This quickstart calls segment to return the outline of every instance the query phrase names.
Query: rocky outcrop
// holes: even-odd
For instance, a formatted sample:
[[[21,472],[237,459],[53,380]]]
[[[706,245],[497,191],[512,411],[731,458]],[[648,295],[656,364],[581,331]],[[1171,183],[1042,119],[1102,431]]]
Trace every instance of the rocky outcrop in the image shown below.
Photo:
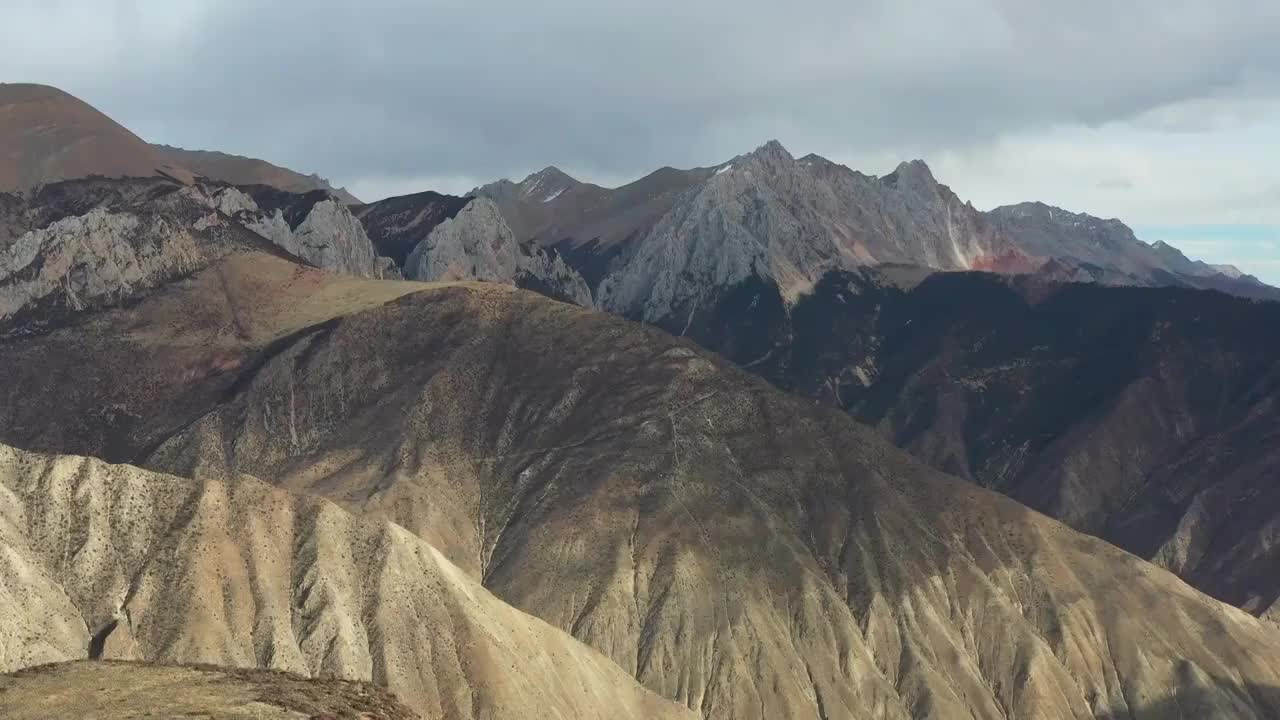
[[[126,301],[136,294],[204,267],[230,252],[262,248],[269,244],[326,270],[361,277],[399,277],[398,272],[384,259],[378,258],[362,226],[346,207],[324,193],[302,196],[261,188],[241,189],[224,185],[197,183],[186,185],[159,178],[121,180],[91,179],[52,184],[32,193],[0,195],[0,321],[24,314],[58,315]],[[267,202],[265,209],[253,193]]]
[[[381,277],[385,264],[380,261],[363,226],[346,205],[323,190],[300,195],[292,194],[261,186],[252,186],[243,190],[229,189],[223,194],[241,192],[245,197],[236,199],[237,204],[249,202],[232,215],[236,220],[281,248],[321,268],[354,276],[376,278]]]
[[[161,280],[188,272],[202,265],[205,259],[189,229],[175,227],[161,219],[140,220],[137,216],[96,209],[85,215],[64,219],[42,229],[26,233],[9,246],[0,261],[0,317],[7,318],[56,294],[72,310],[127,297],[136,289],[153,286]]]
[[[414,194],[389,198],[371,204],[352,206],[352,211],[361,222],[379,255],[391,259],[396,267],[403,268],[410,253],[439,224],[456,216],[472,199],[427,191]]]
[[[591,293],[580,275],[567,266],[559,254],[529,243],[519,244],[501,215],[496,204],[487,198],[480,198],[471,202],[454,217],[437,224],[406,259],[405,278],[426,281],[478,280],[535,288],[548,295],[584,306],[591,306]]]
[[[203,191],[160,180],[148,181],[75,181],[52,186],[33,196],[6,196],[14,201],[0,238],[8,238],[0,244],[0,318],[11,329],[30,320],[36,326],[47,325],[70,313],[128,301],[140,293],[203,268],[231,252],[267,247],[264,240],[220,215],[215,202]]]
[[[513,282],[520,265],[519,245],[493,203],[479,199],[469,204],[454,217],[439,224],[418,244],[406,259],[405,274],[407,278],[424,281],[447,281],[473,279],[491,282]]]
[[[390,277],[395,273],[386,258],[379,257],[363,226],[348,207],[325,191],[314,191],[304,194],[294,194],[263,186],[194,185],[178,192],[208,206],[268,240],[279,248],[320,268],[356,277],[379,278]]]

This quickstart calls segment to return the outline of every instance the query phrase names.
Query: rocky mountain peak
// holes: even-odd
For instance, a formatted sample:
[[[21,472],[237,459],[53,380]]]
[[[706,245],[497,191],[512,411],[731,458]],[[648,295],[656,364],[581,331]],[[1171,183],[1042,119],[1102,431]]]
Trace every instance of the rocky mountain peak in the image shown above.
[[[520,244],[496,204],[491,198],[481,197],[470,202],[454,216],[439,223],[409,254],[403,271],[407,278],[423,281],[477,280],[532,288],[554,297],[585,306],[591,305],[591,293],[581,275],[566,266],[558,254],[532,244]]]
[[[1152,244],[1151,247],[1157,255],[1170,261],[1179,262],[1190,262],[1185,254],[1180,250],[1162,240],[1158,240]]]
[[[765,168],[775,170],[787,167],[795,163],[794,158],[784,146],[778,140],[770,140],[746,156],[748,158],[760,162]]]
[[[915,159],[900,163],[892,173],[883,177],[882,181],[892,186],[903,188],[931,189],[937,187],[938,183],[931,170],[923,160]]]
[[[580,184],[576,179],[554,166],[550,166],[530,175],[521,182],[518,187],[523,199],[538,202],[549,202],[556,199],[567,190]]]
[[[799,164],[806,167],[818,167],[822,168],[833,167],[839,167],[839,164],[827,158],[817,154],[811,153],[804,156],[798,160]]]

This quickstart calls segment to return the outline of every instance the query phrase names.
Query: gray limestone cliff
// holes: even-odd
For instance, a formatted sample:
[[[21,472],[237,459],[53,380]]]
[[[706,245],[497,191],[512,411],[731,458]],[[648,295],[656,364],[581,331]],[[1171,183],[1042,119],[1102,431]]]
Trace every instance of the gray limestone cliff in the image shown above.
[[[225,217],[218,209],[214,199],[197,188],[183,187],[156,180],[130,181],[97,181],[64,182],[32,195],[7,195],[9,210],[0,227],[0,318],[9,324],[37,315],[44,325],[67,313],[125,302],[134,295],[200,269],[232,251],[264,248],[266,241]]]
[[[360,277],[379,278],[384,277],[385,263],[381,262],[363,226],[344,203],[322,191],[299,195],[261,188],[251,188],[248,194],[234,188],[223,190],[224,195],[240,194],[227,204],[236,209],[231,214],[248,228],[268,239],[274,244],[320,268]]]
[[[715,303],[720,293],[753,276],[774,282],[789,303],[807,292],[826,272],[876,264],[908,262],[944,269],[969,269],[999,248],[979,213],[937,182],[922,162],[905,163],[884,179],[866,176],[812,155],[797,161],[776,141],[720,166],[709,179],[677,198],[671,209],[629,248],[630,257],[602,281],[596,295],[602,307],[655,322]]]
[[[406,278],[423,281],[477,280],[528,287],[582,306],[592,306],[591,292],[580,275],[568,266],[557,253],[531,244],[520,244],[492,200],[480,198],[471,202],[454,217],[440,223],[415,247],[406,260],[404,272]]]
[[[161,278],[190,271],[203,264],[204,256],[190,229],[178,227],[161,217],[141,218],[135,215],[98,208],[83,215],[62,219],[47,227],[25,233],[0,254],[0,317],[7,318],[37,302],[53,296],[61,296],[69,308],[78,310],[100,301],[127,296],[133,289],[154,285]]]
[[[231,252],[274,248],[326,270],[362,277],[385,278],[400,276],[388,259],[378,257],[361,224],[345,206],[323,193],[299,195],[274,191],[268,202],[260,203],[250,191],[219,184],[182,185],[161,178],[120,180],[92,179],[58,183],[30,193],[11,193],[0,197],[0,320],[14,322],[18,316],[40,315],[44,325],[67,313],[126,302],[138,293],[199,270]]]
[[[1218,289],[1251,297],[1280,297],[1280,293],[1236,271],[1193,262],[1167,247],[1144,243],[1122,222],[1073,213],[1035,202],[981,212],[938,181],[924,161],[912,160],[877,178],[815,155],[796,158],[775,140],[717,167],[661,173],[613,191],[579,183],[551,168],[517,183],[501,181],[475,191],[495,201],[519,240],[532,239],[565,252],[570,265],[588,279],[598,307],[677,329],[692,323],[741,284],[757,279],[775,288],[789,307],[827,273],[877,265],[907,265],[942,271],[976,270],[1008,274],[1042,274],[1048,277],[1113,285],[1184,286]]]

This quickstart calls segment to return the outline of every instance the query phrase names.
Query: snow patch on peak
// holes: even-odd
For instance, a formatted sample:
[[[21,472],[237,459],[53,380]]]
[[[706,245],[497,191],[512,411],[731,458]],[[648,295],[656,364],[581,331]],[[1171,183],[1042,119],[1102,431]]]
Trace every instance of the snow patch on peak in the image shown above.
[[[520,194],[523,198],[543,202],[548,202],[554,199],[567,190],[577,185],[578,181],[552,165],[544,169],[525,178],[518,186]]]

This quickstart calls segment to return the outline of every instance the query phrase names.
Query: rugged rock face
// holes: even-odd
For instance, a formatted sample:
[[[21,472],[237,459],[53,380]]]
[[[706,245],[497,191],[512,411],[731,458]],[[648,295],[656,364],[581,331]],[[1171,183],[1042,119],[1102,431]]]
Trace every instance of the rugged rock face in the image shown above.
[[[547,295],[589,307],[593,299],[582,277],[567,266],[558,253],[528,243],[521,245],[503,219],[495,203],[487,198],[479,198],[469,203],[453,217],[436,225],[407,257],[404,272],[406,278],[423,281],[479,280],[534,288]]]
[[[230,252],[268,247],[262,239],[214,212],[207,195],[162,179],[136,181],[77,181],[50,186],[31,196],[9,195],[0,233],[0,317],[10,329],[32,317],[35,328],[81,310],[124,302],[144,291],[204,267]]]
[[[446,195],[428,191],[411,195],[393,197],[370,204],[354,206],[350,209],[362,223],[378,254],[391,259],[396,266],[403,268],[410,253],[438,224],[454,217],[470,202],[472,198]]]
[[[49,185],[30,193],[0,195],[0,320],[11,328],[27,317],[40,326],[85,309],[124,302],[151,288],[201,269],[226,253],[275,246],[282,251],[334,272],[366,277],[384,277],[394,273],[386,261],[378,259],[358,220],[343,206],[324,193],[300,196],[261,187],[243,190],[229,186],[199,183],[186,185],[162,178],[70,181]]]
[[[694,323],[689,335],[785,388],[842,407],[936,467],[1007,494],[1078,529],[1098,535],[1176,572],[1206,592],[1259,614],[1275,615],[1280,588],[1270,571],[1277,559],[1270,537],[1278,520],[1272,470],[1279,462],[1280,305],[1185,289],[1123,288],[1007,280],[984,274],[944,274],[923,278],[880,270],[828,275],[787,313],[776,289],[746,285],[704,323]]]
[[[265,186],[252,186],[243,189],[253,203],[235,214],[236,220],[291,253],[319,267],[350,275],[375,278],[382,277],[386,265],[381,263],[363,226],[346,205],[325,191],[315,191],[302,195],[284,192]]]
[[[982,213],[937,181],[923,161],[906,162],[884,177],[867,176],[813,154],[796,160],[780,144],[773,142],[715,168],[680,171],[666,169],[615,191],[577,182],[551,167],[518,183],[501,181],[475,191],[494,200],[517,237],[556,247],[589,283],[600,308],[678,329],[699,322],[699,315],[719,304],[737,286],[757,280],[777,286],[790,305],[826,273],[873,265],[913,265],[938,270],[982,270],[1009,274],[1052,273],[1055,277],[1117,285],[1184,286],[1217,289],[1245,296],[1280,298],[1280,291],[1236,272],[1214,268],[1141,241],[1123,223],[1068,212],[1035,202]]]
[[[158,279],[182,274],[200,266],[204,260],[190,235],[159,223],[140,230],[139,218],[96,209],[85,215],[58,221],[46,228],[26,233],[10,246],[0,263],[0,275],[7,281],[0,292],[0,317],[9,317],[55,293],[72,309],[79,310],[89,304],[128,295],[135,285],[156,283]],[[138,247],[130,241],[142,237],[163,238],[164,242]]]
[[[85,458],[43,456],[0,447],[0,540],[6,552],[0,566],[0,595],[8,600],[0,626],[0,671],[83,657],[270,668],[310,676],[328,675],[383,684],[425,718],[524,718],[534,706],[550,717],[680,718],[692,715],[637,686],[622,670],[563,633],[502,603],[424,542],[393,524],[362,521],[322,500],[294,496],[250,479],[194,482]]]
[[[519,245],[492,202],[478,201],[466,205],[456,216],[437,225],[414,249],[406,259],[406,277],[426,281],[444,280],[451,281],[472,279],[490,282],[513,282],[520,260]]]
[[[273,534],[307,526],[305,508],[258,525],[256,512],[276,512],[275,493],[255,483],[240,491],[215,479],[248,471],[287,488],[322,494],[369,517],[393,518],[499,597],[588,643],[653,690],[711,718],[1177,717],[1264,718],[1280,713],[1280,629],[1201,595],[1162,570],[983,489],[924,468],[842,414],[784,394],[652,328],[492,284],[470,283],[431,289],[330,276],[263,256],[236,256],[130,308],[101,312],[83,326],[0,347],[3,386],[26,388],[1,406],[5,438],[32,446],[84,449],[208,480],[197,508],[212,515],[198,526],[204,547],[238,547],[223,535],[280,557],[299,544]],[[58,523],[26,510],[18,537],[54,537],[33,550],[47,574],[88,563],[98,554],[82,551],[63,563]],[[379,588],[378,564],[349,561],[335,548],[333,569],[314,577],[353,577],[355,587]],[[95,592],[91,627],[110,620],[115,592]],[[137,497],[68,489],[23,491],[49,498]],[[378,548],[398,558],[398,542],[369,539],[351,547]],[[127,559],[150,533],[138,529],[122,551]],[[269,612],[234,628],[273,627]],[[24,374],[43,364],[51,380],[39,384]],[[337,510],[318,501],[291,500],[295,507]]]
[[[1245,297],[1280,300],[1280,290],[1266,285],[1231,266],[1215,266],[1189,259],[1180,251],[1164,242],[1149,245],[1139,240],[1128,226],[1116,219],[1106,220],[1088,215],[1070,212],[1040,203],[1023,203],[997,208],[988,214],[1003,234],[1013,239],[1022,253],[1030,257],[1046,259],[1074,269],[1078,280],[1111,285],[1163,286],[1214,289]],[[974,265],[973,269],[1002,271],[1000,267]]]
[[[793,302],[829,270],[914,259],[919,264],[947,269],[966,267],[975,258],[998,253],[980,216],[934,180],[922,163],[905,164],[883,180],[862,176],[814,157],[796,161],[779,143],[770,143],[721,167],[697,188],[682,195],[669,212],[632,248],[620,268],[602,280],[598,291],[601,307],[656,323],[687,315],[691,323],[699,308],[714,307],[730,289],[754,276],[777,285],[786,301]]]

